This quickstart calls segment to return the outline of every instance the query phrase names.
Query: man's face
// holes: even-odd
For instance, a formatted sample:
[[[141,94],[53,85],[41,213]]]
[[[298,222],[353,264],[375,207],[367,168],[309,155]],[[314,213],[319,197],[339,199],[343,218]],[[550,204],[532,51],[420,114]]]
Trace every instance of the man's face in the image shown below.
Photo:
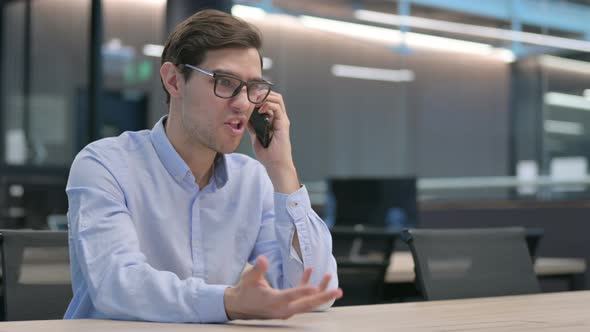
[[[254,108],[254,104],[249,103],[245,86],[238,95],[229,99],[218,98],[214,93],[214,78],[192,70],[189,80],[185,82],[181,104],[180,113],[184,136],[188,138],[191,144],[196,144],[220,153],[230,153],[236,150],[239,145],[243,135],[246,130],[247,122]],[[204,61],[196,66],[207,71],[233,75],[245,81],[262,80],[260,60],[258,51],[254,48],[244,49],[229,48],[225,49],[208,51]]]

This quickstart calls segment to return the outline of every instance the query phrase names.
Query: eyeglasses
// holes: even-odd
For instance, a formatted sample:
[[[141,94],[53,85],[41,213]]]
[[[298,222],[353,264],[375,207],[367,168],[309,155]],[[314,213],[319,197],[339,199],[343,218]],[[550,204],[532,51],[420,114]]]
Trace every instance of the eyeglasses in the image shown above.
[[[214,93],[218,98],[228,99],[234,97],[239,94],[242,88],[246,85],[247,91],[247,96],[249,101],[254,104],[263,104],[270,92],[273,85],[273,83],[265,81],[256,81],[246,82],[232,75],[219,73],[212,73],[192,65],[184,64],[184,66],[214,78]]]

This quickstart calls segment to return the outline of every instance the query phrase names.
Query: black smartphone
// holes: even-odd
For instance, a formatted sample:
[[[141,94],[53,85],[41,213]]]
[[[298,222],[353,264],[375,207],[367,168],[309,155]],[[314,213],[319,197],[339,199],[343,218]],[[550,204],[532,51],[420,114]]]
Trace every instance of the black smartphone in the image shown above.
[[[273,133],[272,128],[272,124],[270,118],[264,114],[260,114],[258,111],[261,107],[256,107],[251,115],[249,121],[253,126],[257,137],[259,141],[264,148],[268,147],[272,139]]]

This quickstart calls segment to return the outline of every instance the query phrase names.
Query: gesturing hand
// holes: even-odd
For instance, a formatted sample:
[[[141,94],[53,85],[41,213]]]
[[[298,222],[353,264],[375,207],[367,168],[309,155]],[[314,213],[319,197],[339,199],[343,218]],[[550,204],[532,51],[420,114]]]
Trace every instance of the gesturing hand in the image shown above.
[[[322,304],[331,300],[340,298],[342,294],[342,289],[326,290],[331,277],[328,273],[324,276],[319,287],[308,285],[312,271],[310,267],[306,269],[299,285],[293,288],[283,290],[273,289],[263,277],[268,269],[268,262],[264,256],[259,256],[253,268],[244,273],[236,287],[227,288],[224,295],[226,313],[231,320],[238,319],[286,319],[298,313],[308,312]]]

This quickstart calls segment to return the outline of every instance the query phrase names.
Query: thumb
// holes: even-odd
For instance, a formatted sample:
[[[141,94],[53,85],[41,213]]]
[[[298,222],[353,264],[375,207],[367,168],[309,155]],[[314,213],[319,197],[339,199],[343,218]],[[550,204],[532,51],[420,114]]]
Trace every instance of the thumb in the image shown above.
[[[264,278],[264,274],[267,272],[268,268],[268,263],[267,259],[263,256],[258,256],[258,257],[255,264],[252,268],[244,274],[244,280],[247,281],[252,282],[256,282]]]

